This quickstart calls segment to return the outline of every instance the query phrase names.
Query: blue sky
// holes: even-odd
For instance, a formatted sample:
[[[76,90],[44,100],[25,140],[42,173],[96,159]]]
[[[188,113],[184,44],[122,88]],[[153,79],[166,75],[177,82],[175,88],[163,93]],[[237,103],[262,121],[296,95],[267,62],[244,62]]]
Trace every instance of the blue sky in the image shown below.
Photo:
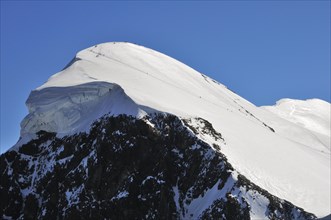
[[[177,59],[224,84],[243,97],[257,105],[271,105],[281,98],[293,98],[298,99],[319,98],[330,102],[330,1],[211,1],[207,2],[185,1],[152,2],[148,1],[137,2],[75,1],[54,1],[50,2],[36,1],[1,1],[1,153],[15,144],[19,136],[19,123],[28,112],[24,104],[31,90],[41,85],[53,74],[61,70],[74,56],[78,51],[98,43],[113,41],[127,41],[140,44],[164,53]]]

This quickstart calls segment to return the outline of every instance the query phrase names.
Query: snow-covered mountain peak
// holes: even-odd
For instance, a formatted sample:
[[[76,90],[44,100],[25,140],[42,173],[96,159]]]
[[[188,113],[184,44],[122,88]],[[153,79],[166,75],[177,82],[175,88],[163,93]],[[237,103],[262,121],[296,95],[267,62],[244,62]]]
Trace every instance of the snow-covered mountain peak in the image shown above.
[[[97,45],[78,52],[74,59],[61,71],[49,78],[47,82],[31,93],[27,101],[29,115],[23,120],[22,125],[21,136],[33,134],[40,130],[65,134],[88,130],[91,123],[105,114],[116,115],[125,114],[141,118],[151,112],[163,112],[172,114],[184,119],[201,118],[209,122],[218,133],[222,134],[226,144],[222,146],[222,151],[236,170],[261,187],[278,197],[286,199],[307,210],[321,216],[330,213],[330,143],[326,139],[325,133],[331,130],[327,122],[331,120],[324,115],[328,113],[319,108],[325,105],[315,101],[310,101],[308,106],[296,103],[295,107],[301,111],[305,110],[304,115],[311,114],[314,122],[320,116],[324,126],[317,128],[319,132],[316,136],[316,129],[307,129],[302,121],[295,123],[269,109],[282,109],[282,114],[288,112],[289,101],[282,101],[275,107],[258,108],[248,101],[227,89],[226,87],[205,75],[170,57],[154,50],[130,43],[112,42]],[[301,114],[296,109],[297,121]],[[209,138],[205,137],[204,141],[208,142]]]
[[[305,106],[310,108],[313,110],[321,111],[330,107],[330,103],[327,102],[323,100],[315,98],[313,99],[302,100],[286,98],[282,98],[284,99],[281,99],[276,102],[276,106],[293,105],[300,107],[301,106]],[[330,119],[330,115],[324,115],[325,117],[329,117]]]
[[[318,133],[328,136],[330,139],[330,124],[331,106],[328,102],[318,99],[299,100],[291,99],[282,99],[277,102],[275,106],[268,106],[263,108],[268,110],[289,121],[304,127],[309,130]]]
[[[44,84],[38,88],[32,95],[43,92],[45,88],[73,87],[93,83],[107,83],[119,85],[127,96],[136,104],[140,106],[146,106],[157,111],[161,111],[183,116],[204,116],[211,113],[202,108],[197,108],[197,106],[204,106],[216,115],[217,108],[226,109],[236,109],[241,108],[238,102],[242,101],[247,105],[253,105],[231,92],[224,86],[212,79],[198,72],[184,64],[166,55],[145,47],[129,43],[115,42],[96,45],[80,51],[64,70],[54,75]],[[27,100],[27,106],[33,106],[32,97]],[[260,121],[260,126],[264,127]]]
[[[200,76],[201,74],[186,65],[166,55],[151,49],[131,43],[123,42],[110,42],[96,45],[78,52],[72,62],[61,72],[53,76],[43,85],[36,90],[39,90],[48,87],[54,87],[71,86],[93,81],[102,81],[113,82],[115,75],[121,76],[123,69],[129,72],[124,76],[122,76],[126,80],[134,79],[148,74],[161,80],[165,79],[175,82],[180,79],[185,80],[190,80],[189,78]],[[92,71],[80,71],[82,70],[81,66],[92,66],[93,64],[102,65],[105,70],[100,72]],[[70,70],[70,75],[66,73]]]

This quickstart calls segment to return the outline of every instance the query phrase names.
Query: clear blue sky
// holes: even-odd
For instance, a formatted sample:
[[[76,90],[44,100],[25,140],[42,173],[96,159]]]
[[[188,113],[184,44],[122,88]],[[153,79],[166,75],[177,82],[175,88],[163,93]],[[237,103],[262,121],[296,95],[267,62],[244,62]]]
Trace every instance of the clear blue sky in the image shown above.
[[[34,1],[1,1],[1,152],[15,144],[19,136],[19,123],[27,113],[25,102],[31,90],[41,85],[53,74],[61,70],[72,58],[80,50],[99,43],[113,41],[127,41],[140,44],[164,53],[181,61],[201,72],[221,82],[240,95],[257,105],[271,105],[281,98],[294,98],[298,99],[319,98],[330,102],[330,1],[216,1],[205,2],[183,1],[156,2],[146,1],[142,2],[70,1],[54,1],[50,2]]]

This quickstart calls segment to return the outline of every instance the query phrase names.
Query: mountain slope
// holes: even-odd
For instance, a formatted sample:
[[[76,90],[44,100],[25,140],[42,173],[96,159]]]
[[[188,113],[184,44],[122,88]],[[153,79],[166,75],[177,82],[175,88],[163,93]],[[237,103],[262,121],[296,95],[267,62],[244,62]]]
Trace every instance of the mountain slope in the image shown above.
[[[200,118],[180,119],[175,116],[163,113],[150,115],[140,119],[125,115],[111,116],[105,115],[93,124],[89,133],[81,133],[58,139],[55,133],[41,131],[37,133],[37,138],[23,145],[16,151],[10,151],[1,156],[1,176],[2,182],[0,191],[2,200],[0,214],[3,218],[44,219],[235,219],[314,219],[314,216],[286,201],[278,199],[237,173],[227,161],[223,154],[214,150],[224,146],[224,141],[221,134],[216,132],[208,122]],[[221,144],[210,146],[195,136],[200,132]],[[200,131],[195,128],[198,123]]]
[[[27,102],[29,114],[21,123],[21,140],[12,150],[18,150],[21,145],[27,143],[33,138],[37,138],[36,132],[40,130],[57,133],[58,138],[84,131],[88,132],[93,121],[108,113],[114,115],[127,114],[141,119],[150,114],[160,112],[170,113],[182,118],[202,118],[212,124],[215,130],[221,134],[226,143],[220,151],[224,155],[235,170],[263,189],[274,195],[287,200],[300,207],[319,216],[327,215],[331,212],[330,207],[330,142],[322,141],[320,137],[316,137],[315,131],[278,115],[268,109],[257,107],[229,90],[225,86],[181,63],[163,54],[144,47],[128,43],[117,43],[113,42],[97,45],[79,52],[64,70],[54,75],[43,85],[31,93]],[[217,142],[202,133],[197,134],[199,138],[211,146]],[[331,136],[325,132],[323,138],[326,139]],[[195,126],[199,129],[199,123]],[[331,105],[327,103],[326,108]]]

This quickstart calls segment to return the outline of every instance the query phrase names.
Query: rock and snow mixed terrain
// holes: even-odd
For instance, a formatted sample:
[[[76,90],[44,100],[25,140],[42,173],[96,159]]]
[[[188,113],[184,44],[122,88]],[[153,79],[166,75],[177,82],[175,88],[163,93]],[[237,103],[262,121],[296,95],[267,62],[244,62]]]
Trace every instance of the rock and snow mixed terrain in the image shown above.
[[[14,180],[11,175],[21,164],[14,166],[15,160],[24,160],[31,170],[23,174],[17,174],[16,178],[21,178],[22,185],[16,184],[19,189],[13,197],[19,197],[20,193],[23,199],[33,194],[40,211],[45,212],[41,217],[49,215],[46,206],[52,198],[57,201],[65,199],[68,204],[79,203],[74,194],[82,195],[82,191],[88,191],[93,194],[97,190],[90,186],[96,183],[100,184],[100,173],[106,172],[115,173],[115,178],[106,180],[115,189],[105,193],[110,201],[109,207],[115,208],[122,201],[126,205],[138,203],[131,195],[135,183],[143,185],[147,182],[153,182],[156,191],[145,194],[133,194],[142,200],[150,202],[148,195],[152,193],[164,195],[159,207],[161,213],[168,213],[168,219],[175,218],[192,219],[213,217],[225,218],[236,214],[238,219],[251,218],[313,218],[297,206],[317,216],[324,216],[330,214],[330,104],[321,100],[280,100],[276,106],[258,107],[229,90],[223,85],[176,60],[153,50],[133,44],[112,42],[94,46],[79,52],[64,70],[54,75],[43,85],[32,92],[27,101],[29,113],[21,124],[21,140],[10,150],[2,156],[1,172],[6,174],[8,188]],[[167,146],[166,155],[173,151],[176,156],[172,161],[186,168],[174,168],[170,165],[159,165],[158,170],[142,171],[147,179],[136,181],[137,172],[134,168],[135,164],[145,164],[138,160],[128,166],[119,162],[118,166],[125,170],[124,174],[113,168],[106,169],[103,165],[113,163],[119,159],[105,159],[101,151],[106,143],[117,143],[124,147],[116,150],[116,146],[106,152],[124,151],[142,143],[119,138],[123,129],[115,133],[107,133],[107,126],[93,125],[99,129],[99,135],[93,134],[92,124],[106,114],[116,117],[124,114],[138,119],[148,125],[152,131],[144,127],[147,136],[152,135],[154,142]],[[59,191],[52,197],[47,196],[42,184],[55,173],[55,170],[75,175],[80,185],[73,185],[68,188],[59,185]],[[162,139],[160,134],[172,135],[187,128],[196,139],[189,138],[176,142]],[[156,115],[175,115],[181,126],[163,122]],[[99,198],[99,204],[107,198],[92,195],[84,202],[95,203],[95,198]],[[163,175],[169,167],[176,173],[168,180]],[[193,171],[197,176],[184,181],[185,177],[181,172],[188,174]],[[111,138],[111,142],[103,142],[105,131]],[[192,168],[192,161],[205,165]],[[150,218],[157,214],[146,210]],[[219,170],[209,166],[212,161]],[[65,181],[61,173],[57,180]],[[166,210],[161,204],[170,203]],[[146,154],[139,151],[134,153],[141,156]],[[123,217],[132,216],[129,210]],[[142,142],[153,147],[153,142]],[[48,167],[42,166],[37,163],[47,163]],[[185,143],[191,152],[184,150]],[[83,211],[88,206],[79,205]],[[105,160],[104,163],[98,164],[98,160]],[[114,128],[119,126],[115,119]],[[131,157],[129,152],[123,158]],[[40,130],[47,132],[42,136]],[[84,136],[74,140],[77,135]],[[69,210],[70,216],[76,214]],[[66,198],[61,197],[60,190]],[[85,138],[90,141],[81,142]],[[173,214],[167,210],[175,210]],[[124,186],[117,185],[120,181]],[[207,173],[212,173],[209,179]],[[26,180],[26,174],[31,180]],[[205,155],[201,159],[198,155]],[[169,129],[174,131],[168,134]],[[27,211],[27,215],[33,215]]]

